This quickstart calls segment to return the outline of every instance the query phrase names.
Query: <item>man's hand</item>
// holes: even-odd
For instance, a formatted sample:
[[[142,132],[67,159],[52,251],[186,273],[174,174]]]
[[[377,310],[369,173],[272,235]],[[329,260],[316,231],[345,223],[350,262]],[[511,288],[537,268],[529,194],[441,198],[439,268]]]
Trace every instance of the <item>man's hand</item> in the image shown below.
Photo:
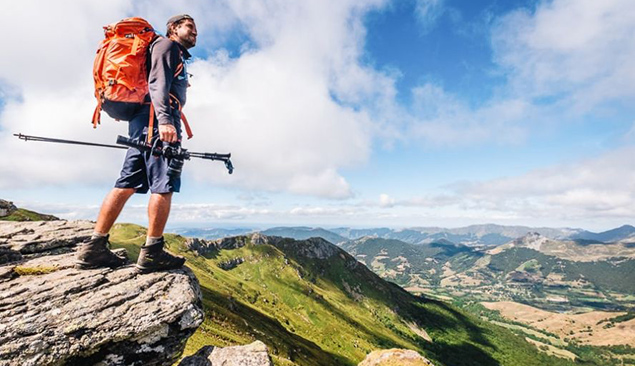
[[[163,124],[165,125],[159,125],[159,135],[161,140],[165,142],[172,143],[177,142],[177,134],[176,129],[173,125],[167,124]]]

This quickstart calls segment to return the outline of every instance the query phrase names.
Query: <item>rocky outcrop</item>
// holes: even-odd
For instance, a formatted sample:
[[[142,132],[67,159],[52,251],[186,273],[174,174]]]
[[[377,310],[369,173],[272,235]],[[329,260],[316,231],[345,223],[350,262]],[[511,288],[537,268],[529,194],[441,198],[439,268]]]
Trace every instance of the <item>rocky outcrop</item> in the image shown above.
[[[239,265],[243,263],[244,263],[245,259],[241,257],[240,258],[236,258],[226,261],[218,263],[218,267],[224,270],[230,270],[235,268]]]
[[[433,366],[432,362],[423,357],[417,352],[412,350],[396,349],[391,349],[387,350],[380,350],[371,352],[358,366]]]
[[[60,220],[60,219],[52,215],[41,214],[36,212],[16,207],[12,202],[0,199],[0,220],[7,221],[45,221]]]
[[[143,274],[139,274],[132,265],[115,270],[108,269],[78,270],[73,267],[75,245],[91,235],[93,224],[89,222],[64,222],[0,223],[0,248],[9,254],[4,256],[5,263],[0,266],[0,365],[171,365],[180,357],[186,341],[203,321],[201,297],[198,281],[189,269]]]
[[[4,217],[9,215],[13,213],[13,212],[17,210],[17,208],[12,202],[1,199],[0,200],[0,217]]]
[[[197,353],[182,360],[179,366],[214,366],[218,365],[227,366],[269,366],[273,365],[268,355],[267,348],[265,344],[260,341],[257,341],[251,344],[243,346],[237,346],[221,348],[210,346],[206,346],[200,349]]]
[[[25,222],[8,222],[0,221],[0,265],[8,262],[32,258],[49,254],[59,254],[72,251],[76,245],[90,238],[93,230],[94,224],[88,221],[47,221]]]
[[[336,255],[346,255],[345,251],[323,239],[315,237],[304,240],[298,240],[274,236],[267,236],[259,233],[255,233],[247,236],[240,236],[230,237],[214,240],[192,239],[187,240],[186,245],[189,249],[203,255],[224,249],[237,249],[249,243],[257,245],[268,244],[279,248],[285,251],[289,249],[298,256],[316,259],[326,259]]]

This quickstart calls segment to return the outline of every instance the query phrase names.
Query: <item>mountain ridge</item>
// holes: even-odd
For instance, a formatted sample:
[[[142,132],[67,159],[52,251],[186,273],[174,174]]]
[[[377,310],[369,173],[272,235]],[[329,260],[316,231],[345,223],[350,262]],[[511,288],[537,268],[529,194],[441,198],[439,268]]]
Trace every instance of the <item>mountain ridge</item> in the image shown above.
[[[266,229],[245,228],[229,229],[216,228],[212,229],[200,229],[192,228],[175,230],[178,234],[190,237],[198,237],[203,239],[212,240],[224,237],[260,232],[266,235],[281,236],[302,240],[312,237],[320,237],[334,244],[341,244],[347,241],[359,239],[363,237],[374,237],[386,239],[394,239],[413,244],[424,244],[439,241],[443,239],[454,243],[478,247],[502,245],[524,236],[529,233],[537,233],[554,240],[577,240],[582,243],[600,242],[604,243],[630,239],[635,242],[635,227],[628,225],[598,233],[574,228],[550,228],[546,227],[510,226],[494,224],[481,224],[449,229],[438,227],[414,227],[397,229],[387,228],[376,228],[358,229],[342,227],[328,229],[320,227],[300,226],[278,226]]]

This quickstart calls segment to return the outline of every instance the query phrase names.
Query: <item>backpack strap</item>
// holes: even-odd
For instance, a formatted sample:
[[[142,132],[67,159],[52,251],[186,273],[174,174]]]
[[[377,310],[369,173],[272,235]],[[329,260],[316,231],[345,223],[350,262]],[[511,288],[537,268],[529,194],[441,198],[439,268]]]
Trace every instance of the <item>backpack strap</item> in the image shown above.
[[[181,113],[181,118],[187,134],[189,140],[190,139],[194,136],[193,135],[190,126],[184,113],[182,111]]]
[[[93,128],[96,129],[98,124],[100,124],[101,109],[102,105],[102,101],[101,97],[98,97],[97,100],[97,105],[94,111],[92,119]]]
[[[154,108],[152,103],[150,101],[150,108],[149,121],[147,137],[147,141],[150,145],[153,136],[154,116]]]

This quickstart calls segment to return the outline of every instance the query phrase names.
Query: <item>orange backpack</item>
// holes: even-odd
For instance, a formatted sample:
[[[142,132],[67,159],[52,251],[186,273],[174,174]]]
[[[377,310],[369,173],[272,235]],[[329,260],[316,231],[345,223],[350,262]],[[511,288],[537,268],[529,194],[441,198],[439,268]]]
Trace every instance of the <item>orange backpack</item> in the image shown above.
[[[148,93],[147,70],[147,56],[149,45],[157,36],[152,26],[144,19],[137,17],[123,19],[118,22],[104,26],[105,39],[101,41],[93,67],[93,73],[95,85],[95,95],[98,104],[94,112],[92,121],[95,128],[100,122],[100,111],[104,110],[112,119],[129,121],[140,106]]]
[[[150,24],[144,19],[137,17],[131,17],[103,27],[105,35],[105,39],[101,41],[93,67],[93,73],[95,84],[95,96],[97,100],[97,106],[94,112],[92,121],[95,129],[100,122],[100,110],[104,111],[111,117],[116,120],[130,121],[136,112],[144,102],[148,91],[148,54],[151,44],[158,36]],[[181,112],[181,118],[186,130],[189,139],[193,136],[186,118],[181,110],[181,106],[177,98],[171,94],[171,98]],[[150,115],[147,139],[149,143],[152,138],[154,119],[154,109],[150,103]],[[184,65],[180,64],[175,73],[175,77],[182,72]]]

